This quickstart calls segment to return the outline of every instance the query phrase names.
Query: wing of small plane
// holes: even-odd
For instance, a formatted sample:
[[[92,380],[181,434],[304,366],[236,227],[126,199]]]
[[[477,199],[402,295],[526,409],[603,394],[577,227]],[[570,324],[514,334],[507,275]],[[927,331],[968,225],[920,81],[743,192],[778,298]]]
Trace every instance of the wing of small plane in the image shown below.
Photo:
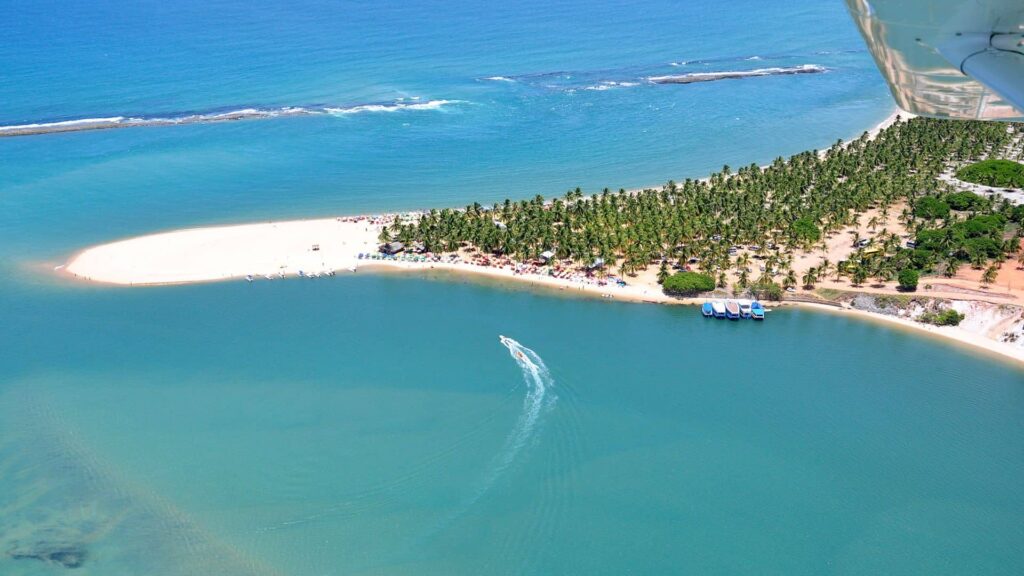
[[[880,70],[886,79],[899,106],[909,112],[930,117],[1014,121],[1024,121],[1024,0],[845,0],[848,8],[859,28]]]

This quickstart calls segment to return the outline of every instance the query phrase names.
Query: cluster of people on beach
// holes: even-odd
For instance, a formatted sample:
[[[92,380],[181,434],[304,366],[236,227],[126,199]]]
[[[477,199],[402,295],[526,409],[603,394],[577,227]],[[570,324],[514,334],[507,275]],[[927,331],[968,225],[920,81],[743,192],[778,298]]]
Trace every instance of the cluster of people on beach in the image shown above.
[[[370,215],[342,216],[336,217],[336,222],[347,223],[360,223],[377,226],[390,225],[396,221],[408,221],[417,219],[425,213],[424,211],[412,211],[403,213]]]
[[[440,255],[427,252],[421,254],[407,253],[394,254],[374,253],[358,254],[359,260],[400,262],[470,266],[510,271],[514,276],[535,276],[541,278],[551,278],[579,284],[587,284],[597,286],[626,286],[626,281],[613,275],[602,276],[597,274],[595,270],[582,270],[573,268],[574,264],[571,260],[557,261],[549,263],[531,262],[520,262],[507,257],[478,254],[465,257],[459,254]]]

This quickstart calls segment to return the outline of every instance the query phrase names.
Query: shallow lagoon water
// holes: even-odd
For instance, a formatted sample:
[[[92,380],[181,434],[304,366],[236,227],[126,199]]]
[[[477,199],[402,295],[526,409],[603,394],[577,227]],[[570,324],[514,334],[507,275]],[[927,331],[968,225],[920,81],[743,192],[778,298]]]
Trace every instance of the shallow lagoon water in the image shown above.
[[[65,284],[49,270],[81,246],[148,231],[209,223],[452,205],[559,193],[566,189],[640,186],[774,158],[855,135],[890,112],[887,93],[840,4],[753,2],[595,6],[411,2],[398,6],[226,3],[36,3],[12,7],[0,53],[0,123],[9,124],[128,114],[153,115],[292,105],[356,106],[415,98],[460,101],[440,109],[357,113],[0,139],[0,573],[27,576],[67,573],[60,561],[81,560],[75,574],[553,574],[690,573],[709,574],[1004,574],[1021,572],[1024,378],[1016,366],[884,326],[809,311],[780,310],[762,324],[704,321],[694,309],[617,303],[448,277],[357,274],[326,279],[129,289]],[[827,66],[828,73],[666,86],[638,82],[643,76],[804,64]],[[549,371],[535,381],[497,339],[507,334],[536,353]]]
[[[764,323],[705,321],[693,308],[614,303],[446,280],[360,273],[325,281],[242,283],[135,290],[67,290],[57,307],[51,294],[24,297],[25,311],[53,330],[21,334],[4,342],[3,438],[5,538],[59,534],[91,551],[81,573],[190,573],[213,562],[221,573],[619,573],[623,572],[780,573],[1005,573],[1019,566],[1020,526],[1024,396],[1017,367],[886,327],[813,312],[780,309]],[[508,438],[522,421],[531,385],[497,335],[511,336],[537,353],[550,370],[546,402],[507,464]],[[5,574],[45,574],[44,563],[4,560]],[[54,330],[66,344],[52,349]]]

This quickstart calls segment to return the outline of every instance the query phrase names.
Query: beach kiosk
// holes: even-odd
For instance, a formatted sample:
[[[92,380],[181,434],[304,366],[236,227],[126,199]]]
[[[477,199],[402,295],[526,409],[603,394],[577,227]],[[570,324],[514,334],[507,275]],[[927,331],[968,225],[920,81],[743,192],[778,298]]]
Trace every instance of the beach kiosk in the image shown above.
[[[393,241],[384,244],[380,247],[380,251],[385,254],[390,255],[394,255],[403,251],[405,247],[402,242]]]
[[[540,254],[539,258],[541,263],[545,264],[549,262],[553,259],[555,255],[552,250],[546,250]]]

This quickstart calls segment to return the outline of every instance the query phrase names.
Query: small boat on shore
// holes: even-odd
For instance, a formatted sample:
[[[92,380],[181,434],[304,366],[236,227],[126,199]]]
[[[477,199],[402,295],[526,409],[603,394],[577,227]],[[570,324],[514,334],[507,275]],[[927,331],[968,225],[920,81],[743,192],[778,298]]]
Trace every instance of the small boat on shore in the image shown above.
[[[755,300],[751,304],[750,310],[752,319],[757,320],[764,320],[764,315],[765,311],[761,303]]]
[[[711,301],[705,301],[702,306],[702,313],[704,317],[712,317],[714,314],[714,310]]]
[[[715,318],[726,318],[726,310],[725,303],[721,301],[713,301],[712,306],[713,314]]]
[[[739,305],[736,301],[732,300],[726,300],[725,305],[726,317],[731,320],[737,320],[741,318],[741,314]]]

